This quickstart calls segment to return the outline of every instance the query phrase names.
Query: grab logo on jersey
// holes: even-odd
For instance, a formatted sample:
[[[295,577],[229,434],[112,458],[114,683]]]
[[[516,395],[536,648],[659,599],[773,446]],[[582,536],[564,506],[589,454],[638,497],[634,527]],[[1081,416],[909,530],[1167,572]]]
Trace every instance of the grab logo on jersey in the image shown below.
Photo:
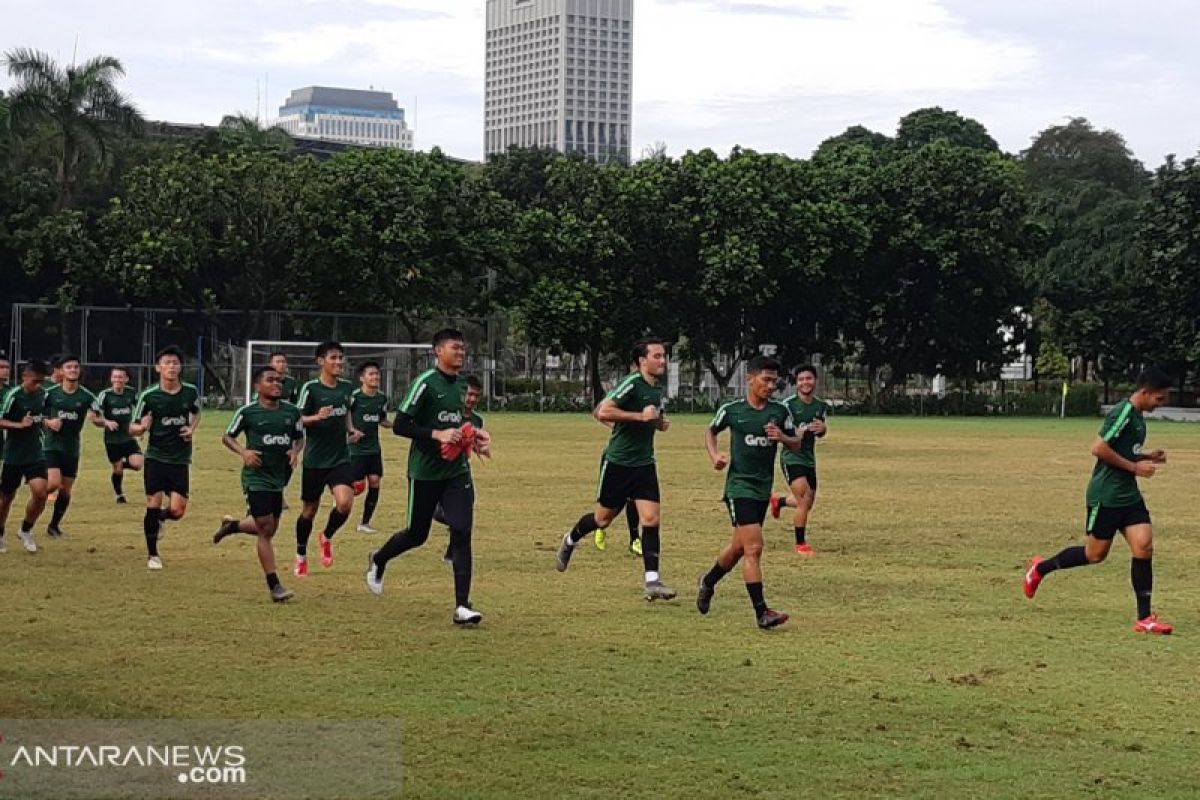
[[[437,418],[439,422],[456,424],[460,424],[462,421],[462,416],[461,412],[442,411],[438,414]]]
[[[67,410],[60,410],[57,415],[59,419],[72,421],[76,421],[80,418],[78,412]]]
[[[767,436],[755,436],[751,434],[747,434],[744,438],[744,442],[747,446],[756,447],[770,447],[774,444]]]
[[[1135,456],[1139,456],[1142,454],[1143,446],[1142,444],[1134,444],[1132,451]]]
[[[164,417],[160,419],[160,423],[165,427],[185,427],[188,423],[188,419],[185,415],[178,417]]]
[[[380,414],[364,414],[362,418],[363,422],[374,423],[379,423],[381,419]]]
[[[264,446],[290,446],[292,442],[290,435],[286,434],[269,434],[262,437],[262,442]]]
[[[347,415],[347,408],[344,406],[337,406],[331,408],[331,417],[339,417]]]
[[[122,407],[120,408],[113,408],[109,409],[109,414],[113,416],[127,416],[132,413],[132,409],[129,407]]]

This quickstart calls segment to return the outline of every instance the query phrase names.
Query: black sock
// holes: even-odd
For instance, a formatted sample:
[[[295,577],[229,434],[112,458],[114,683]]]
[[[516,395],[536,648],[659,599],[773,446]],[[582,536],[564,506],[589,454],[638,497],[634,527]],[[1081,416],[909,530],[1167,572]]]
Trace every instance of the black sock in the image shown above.
[[[53,508],[53,512],[49,526],[52,529],[57,529],[63,518],[70,504],[71,500],[70,495],[65,495],[60,491],[55,501]]]
[[[273,589],[281,584],[278,578],[277,573],[271,572],[266,575],[266,581],[269,589],[273,590]]]
[[[334,507],[330,512],[324,532],[325,539],[332,539],[335,534],[348,519],[348,515],[339,511]]]
[[[450,550],[454,580],[456,606],[465,606],[469,607],[472,578],[472,548],[470,532],[457,532],[452,529]]]
[[[794,528],[795,536],[795,541],[797,545],[804,544],[806,543],[806,526],[797,526]]]
[[[707,574],[703,577],[702,582],[709,588],[715,588],[717,584],[730,570],[724,568],[718,563],[714,563],[714,565]]]
[[[143,523],[144,535],[149,556],[154,557],[158,555],[157,544],[159,529],[161,524],[160,509],[151,507],[146,509]]]
[[[298,556],[306,558],[307,544],[312,532],[313,524],[313,520],[301,516],[296,519],[296,551]]]
[[[1144,619],[1152,614],[1151,598],[1153,582],[1152,559],[1141,559],[1134,557],[1131,561],[1131,580],[1137,604],[1138,620]]]
[[[26,534],[30,533],[34,527],[35,521],[24,519],[20,527],[20,532]]]
[[[660,534],[660,526],[647,526],[642,527],[642,554],[645,572],[657,572],[659,568],[660,551],[661,547]]]
[[[746,583],[746,587],[752,603],[756,616],[759,617],[767,610],[767,606],[764,597],[763,583],[761,582]]]
[[[1066,569],[1084,566],[1089,563],[1086,556],[1086,550],[1084,546],[1072,546],[1064,549],[1050,559],[1040,562],[1036,568],[1039,574],[1044,576],[1058,569]]]
[[[631,544],[639,539],[640,518],[635,501],[629,501],[626,507],[626,517]]]
[[[372,517],[376,509],[380,493],[380,487],[371,487],[367,490],[362,519],[362,525],[369,525]]]
[[[375,554],[374,561],[378,573],[381,577],[389,561],[408,551],[424,544],[428,537],[428,532],[423,536],[418,536],[408,529],[403,529],[393,534]]]
[[[572,545],[577,544],[582,538],[599,528],[593,513],[587,513],[581,517],[569,534],[569,537]]]
[[[118,496],[123,495],[123,473],[111,473],[110,477],[114,492]]]

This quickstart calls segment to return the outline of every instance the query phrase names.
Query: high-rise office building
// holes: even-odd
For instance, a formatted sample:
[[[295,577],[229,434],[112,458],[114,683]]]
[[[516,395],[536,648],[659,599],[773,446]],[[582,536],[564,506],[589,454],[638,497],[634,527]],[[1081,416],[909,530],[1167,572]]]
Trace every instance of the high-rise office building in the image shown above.
[[[408,150],[413,150],[413,132],[406,124],[404,111],[388,92],[310,86],[293,91],[280,109],[276,124],[292,136],[370,146],[393,147]]]
[[[633,0],[487,0],[486,26],[485,155],[501,153],[512,147],[547,147],[566,152],[581,152],[601,162],[630,160],[632,31]]]

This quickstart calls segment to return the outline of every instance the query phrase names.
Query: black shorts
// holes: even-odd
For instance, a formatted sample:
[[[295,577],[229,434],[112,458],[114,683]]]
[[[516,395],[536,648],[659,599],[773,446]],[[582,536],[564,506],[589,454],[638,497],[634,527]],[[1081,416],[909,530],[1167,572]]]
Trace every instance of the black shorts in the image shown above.
[[[366,479],[370,475],[382,476],[384,472],[383,460],[381,454],[360,454],[352,457],[352,463],[354,478],[358,482]]]
[[[311,503],[319,501],[326,487],[331,489],[337,485],[352,486],[355,480],[353,467],[349,461],[336,467],[328,468],[314,468],[304,467],[302,471],[302,478],[301,501]]]
[[[806,480],[810,490],[815,493],[818,486],[818,480],[816,468],[804,465],[792,464],[783,463],[782,468],[785,479],[789,487],[796,481],[802,478]]]
[[[80,458],[78,454],[74,455],[70,455],[60,451],[51,451],[45,451],[46,465],[47,469],[58,469],[64,478],[75,478],[78,474],[79,464]]]
[[[105,446],[108,463],[115,464],[124,460],[133,455],[141,454],[141,448],[136,440],[131,440],[127,442],[112,444],[106,442]]]
[[[246,496],[249,516],[256,518],[271,516],[278,518],[282,516],[284,501],[283,492],[263,491],[247,491]]]
[[[616,510],[624,509],[628,500],[645,500],[660,503],[660,490],[655,464],[633,467],[616,464],[602,458],[597,502],[604,508]]]
[[[1119,507],[1107,507],[1096,504],[1087,508],[1086,533],[1100,540],[1112,540],[1118,532],[1124,532],[1126,528],[1137,525],[1151,524],[1151,515],[1143,502],[1136,505]]]
[[[729,512],[732,524],[736,527],[741,526],[755,525],[762,526],[765,520],[770,504],[770,500],[760,500],[741,498],[731,498],[725,497],[724,501]]]
[[[175,494],[187,498],[190,493],[190,465],[184,464],[173,464],[147,459],[145,463],[143,475],[146,497],[161,493]]]
[[[47,464],[43,460],[30,464],[4,464],[0,472],[0,494],[9,495],[14,494],[23,482],[27,483],[35,479],[47,479]]]

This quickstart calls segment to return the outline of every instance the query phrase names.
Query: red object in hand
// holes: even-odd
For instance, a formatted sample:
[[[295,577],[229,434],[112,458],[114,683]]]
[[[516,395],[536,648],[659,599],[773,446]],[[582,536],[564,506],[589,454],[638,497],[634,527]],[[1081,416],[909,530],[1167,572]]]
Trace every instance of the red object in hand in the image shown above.
[[[447,461],[455,461],[465,452],[469,454],[473,448],[476,437],[476,430],[471,422],[467,422],[460,429],[462,436],[461,440],[457,443],[441,443],[441,457]]]

